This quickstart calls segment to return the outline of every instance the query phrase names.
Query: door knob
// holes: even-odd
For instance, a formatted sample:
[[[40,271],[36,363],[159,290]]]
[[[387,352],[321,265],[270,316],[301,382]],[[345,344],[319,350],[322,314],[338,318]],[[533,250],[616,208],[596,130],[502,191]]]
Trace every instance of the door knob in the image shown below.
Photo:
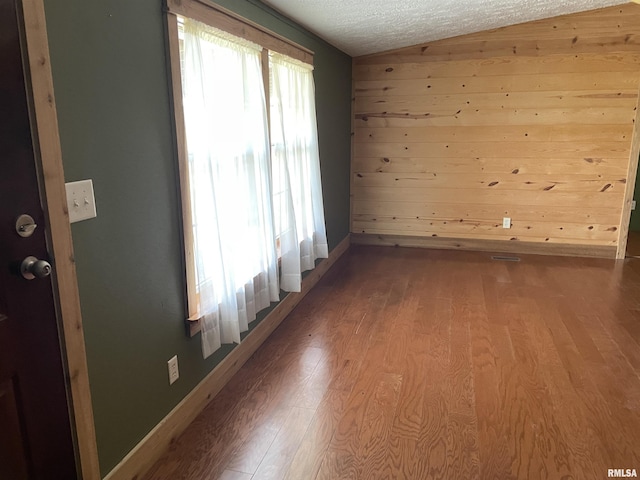
[[[22,261],[20,269],[22,275],[25,279],[30,280],[36,278],[45,278],[51,274],[52,270],[50,263],[44,260],[40,260],[33,256],[28,256]]]

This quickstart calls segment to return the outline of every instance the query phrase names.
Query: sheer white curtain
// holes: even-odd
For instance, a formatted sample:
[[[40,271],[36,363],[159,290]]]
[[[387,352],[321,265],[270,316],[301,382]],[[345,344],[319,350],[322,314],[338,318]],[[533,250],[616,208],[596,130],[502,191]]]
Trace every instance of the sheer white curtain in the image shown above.
[[[301,291],[301,272],[313,269],[317,258],[327,258],[328,254],[321,184],[313,76],[311,66],[271,51],[270,56],[270,89],[272,160],[272,177],[273,181],[275,229],[280,242],[281,262],[281,288],[286,291]]]
[[[184,19],[183,73],[183,96],[196,255],[197,288],[202,326],[203,353],[206,358],[223,343],[240,342],[240,333],[248,329],[248,323],[255,318],[256,312],[279,300],[276,251],[270,176],[268,129],[261,63],[261,47],[195,21]]]

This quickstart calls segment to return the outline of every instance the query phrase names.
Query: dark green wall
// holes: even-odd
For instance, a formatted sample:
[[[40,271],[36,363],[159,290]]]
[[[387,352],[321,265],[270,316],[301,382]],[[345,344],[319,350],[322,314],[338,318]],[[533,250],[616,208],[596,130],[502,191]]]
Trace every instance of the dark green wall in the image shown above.
[[[106,475],[231,349],[226,347],[204,362],[199,337],[188,339],[184,330],[184,290],[176,164],[173,146],[163,18],[161,0],[46,0],[46,13],[66,181],[93,178],[98,218],[72,225],[101,469]],[[349,198],[351,58],[252,0],[227,0],[219,3],[315,51],[315,68],[321,163],[328,239],[331,249],[348,234]],[[166,362],[174,355],[179,355],[180,380],[169,387]]]
[[[629,229],[631,231],[640,231],[640,170],[639,170],[635,180],[634,199],[637,204],[636,209],[631,212],[631,216],[630,220]]]

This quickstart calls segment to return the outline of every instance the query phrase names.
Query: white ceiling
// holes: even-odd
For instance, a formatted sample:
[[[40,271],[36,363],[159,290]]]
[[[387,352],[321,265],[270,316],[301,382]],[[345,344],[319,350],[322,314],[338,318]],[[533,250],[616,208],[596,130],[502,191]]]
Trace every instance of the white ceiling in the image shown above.
[[[374,53],[514,24],[625,3],[625,0],[427,0],[261,0],[350,55],[357,56]]]

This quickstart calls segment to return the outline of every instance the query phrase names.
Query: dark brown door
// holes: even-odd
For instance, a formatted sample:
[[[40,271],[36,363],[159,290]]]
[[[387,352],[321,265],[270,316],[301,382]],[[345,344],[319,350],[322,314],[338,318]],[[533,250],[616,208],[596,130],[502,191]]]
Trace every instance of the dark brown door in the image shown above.
[[[35,152],[29,112],[29,88],[23,68],[25,51],[22,35],[21,7],[17,0],[0,0],[0,480],[45,479],[71,480],[77,477],[64,371],[51,276],[29,280],[22,277],[18,268],[24,258],[30,256],[52,262],[47,252],[46,223],[39,192]],[[23,214],[31,215],[37,226],[30,237],[23,238],[16,232],[16,220]],[[46,268],[39,273],[46,274]]]

